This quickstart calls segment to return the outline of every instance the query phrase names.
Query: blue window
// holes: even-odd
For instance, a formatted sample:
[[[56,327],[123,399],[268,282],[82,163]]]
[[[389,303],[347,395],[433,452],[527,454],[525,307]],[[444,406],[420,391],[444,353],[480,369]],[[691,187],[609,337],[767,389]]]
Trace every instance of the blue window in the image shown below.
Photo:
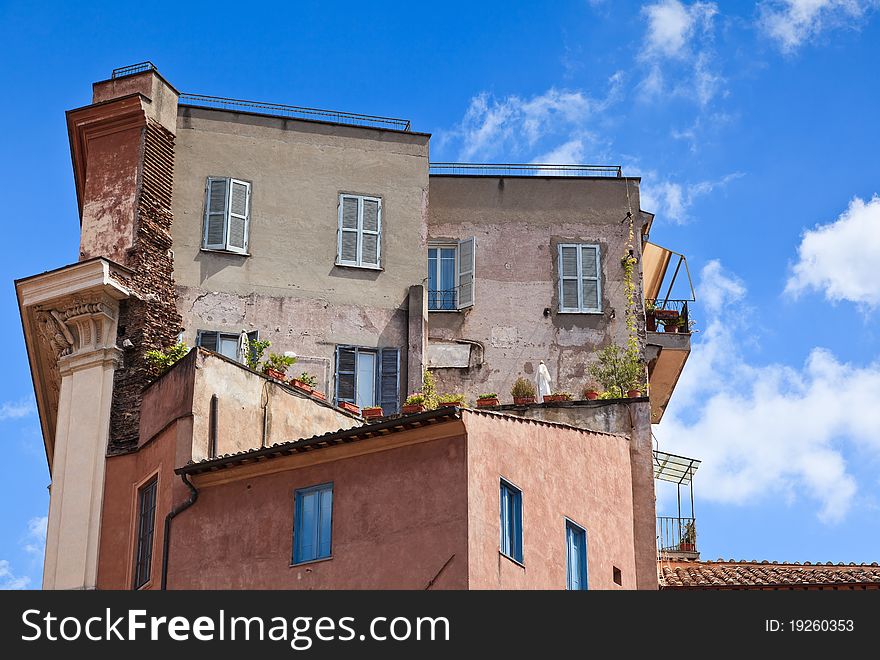
[[[454,310],[458,308],[456,298],[456,271],[457,251],[457,247],[431,247],[428,251],[428,306],[430,310]]]
[[[587,573],[587,543],[586,530],[567,520],[566,525],[567,557],[567,590],[588,590]]]
[[[332,502],[333,484],[324,484],[295,491],[294,533],[293,542],[294,547],[293,564],[331,557]]]
[[[511,484],[501,479],[500,493],[501,542],[500,547],[502,553],[520,563],[523,562],[522,525],[522,492]]]

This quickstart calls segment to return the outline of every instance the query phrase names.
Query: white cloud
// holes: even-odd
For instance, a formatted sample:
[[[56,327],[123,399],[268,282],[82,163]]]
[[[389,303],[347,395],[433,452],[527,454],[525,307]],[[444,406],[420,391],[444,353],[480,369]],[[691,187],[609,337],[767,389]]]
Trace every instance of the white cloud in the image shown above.
[[[732,181],[743,176],[743,173],[735,172],[714,180],[708,180],[692,183],[680,183],[661,178],[654,170],[641,173],[642,179],[640,189],[641,205],[642,209],[654,213],[658,218],[678,224],[683,224],[689,220],[689,210],[698,198],[706,196],[715,190],[726,186]]]
[[[529,98],[512,95],[499,99],[485,91],[473,98],[460,124],[447,134],[441,136],[441,147],[450,140],[460,141],[458,158],[464,161],[487,160],[500,155],[518,156],[540,147],[543,141],[550,139],[573,140],[584,134],[587,122],[617,101],[622,87],[622,74],[616,73],[609,78],[607,95],[601,99],[593,99],[581,90],[563,90],[552,87],[543,93]]]
[[[8,419],[17,419],[29,416],[35,412],[35,407],[32,399],[22,399],[16,402],[3,402],[0,406],[0,421]]]
[[[646,44],[646,55],[673,58],[683,58],[690,54],[690,43],[695,34],[700,31],[706,32],[712,29],[712,19],[717,13],[717,7],[714,3],[698,2],[686,5],[678,0],[662,0],[654,4],[643,6],[642,11],[647,21]]]
[[[26,589],[30,583],[30,578],[23,576],[16,576],[11,570],[9,561],[5,560],[0,560],[0,590],[19,590]]]
[[[858,27],[860,21],[867,13],[878,5],[877,0],[769,0],[760,5],[758,27],[775,42],[782,52],[789,54],[795,51],[803,44],[826,30],[842,27]]]
[[[844,212],[834,222],[816,227],[804,233],[798,251],[798,260],[787,283],[785,291],[795,297],[807,290],[823,291],[826,298],[831,301],[847,300],[870,308],[880,305],[880,287],[877,283],[877,266],[880,262],[880,197],[875,196],[867,202],[855,197]]]
[[[702,459],[696,483],[701,497],[721,503],[744,504],[775,496],[791,502],[805,496],[816,503],[818,519],[829,524],[842,520],[850,509],[859,485],[847,469],[847,456],[856,451],[868,451],[880,457],[880,437],[877,433],[872,404],[880,395],[880,362],[862,366],[845,363],[825,348],[814,348],[801,367],[778,364],[750,364],[740,350],[748,309],[742,306],[746,291],[742,282],[724,271],[720,263],[714,260],[703,269],[697,294],[707,318],[693,350],[662,423],[655,430],[661,449]],[[732,315],[723,312],[734,303],[742,314]]]
[[[28,530],[23,547],[27,553],[41,559],[44,555],[47,530],[48,516],[32,518],[28,523]]]

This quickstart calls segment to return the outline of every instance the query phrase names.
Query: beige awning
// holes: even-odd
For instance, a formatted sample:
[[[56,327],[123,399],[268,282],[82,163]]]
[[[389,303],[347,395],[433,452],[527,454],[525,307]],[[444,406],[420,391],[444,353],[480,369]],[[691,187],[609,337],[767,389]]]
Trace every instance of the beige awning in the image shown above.
[[[643,247],[642,258],[643,283],[644,299],[653,300],[657,299],[673,252],[651,242],[646,242]]]

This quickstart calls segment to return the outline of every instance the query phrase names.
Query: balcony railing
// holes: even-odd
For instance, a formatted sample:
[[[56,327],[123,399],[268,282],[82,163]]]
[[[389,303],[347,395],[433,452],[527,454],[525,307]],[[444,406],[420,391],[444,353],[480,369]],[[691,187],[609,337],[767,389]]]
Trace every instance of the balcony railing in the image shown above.
[[[678,552],[693,553],[697,552],[696,543],[695,518],[657,517],[657,528],[658,550],[662,552]]]
[[[457,288],[445,290],[428,290],[428,307],[429,311],[452,311],[457,310]]]
[[[622,177],[622,170],[620,166],[598,165],[523,164],[495,164],[432,162],[429,167],[429,173],[433,175],[504,176],[597,177]]]
[[[123,67],[116,68],[112,70],[111,78],[115,79],[148,71],[158,71],[155,65],[149,61],[143,62]]]
[[[691,333],[691,325],[687,300],[679,300],[646,300],[646,330],[653,332],[668,332]]]

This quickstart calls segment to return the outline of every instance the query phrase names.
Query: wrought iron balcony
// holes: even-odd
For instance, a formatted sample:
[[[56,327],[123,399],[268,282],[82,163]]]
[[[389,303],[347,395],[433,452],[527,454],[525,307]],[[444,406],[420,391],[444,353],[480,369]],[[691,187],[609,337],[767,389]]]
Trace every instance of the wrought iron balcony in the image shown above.
[[[688,518],[657,516],[657,528],[658,550],[661,554],[666,553],[681,553],[689,555],[697,554],[695,518]]]
[[[646,299],[646,329],[650,332],[691,333],[691,322],[689,318],[688,300],[652,299]]]
[[[457,304],[457,288],[443,290],[428,290],[428,307],[429,311],[454,311],[458,309]]]

